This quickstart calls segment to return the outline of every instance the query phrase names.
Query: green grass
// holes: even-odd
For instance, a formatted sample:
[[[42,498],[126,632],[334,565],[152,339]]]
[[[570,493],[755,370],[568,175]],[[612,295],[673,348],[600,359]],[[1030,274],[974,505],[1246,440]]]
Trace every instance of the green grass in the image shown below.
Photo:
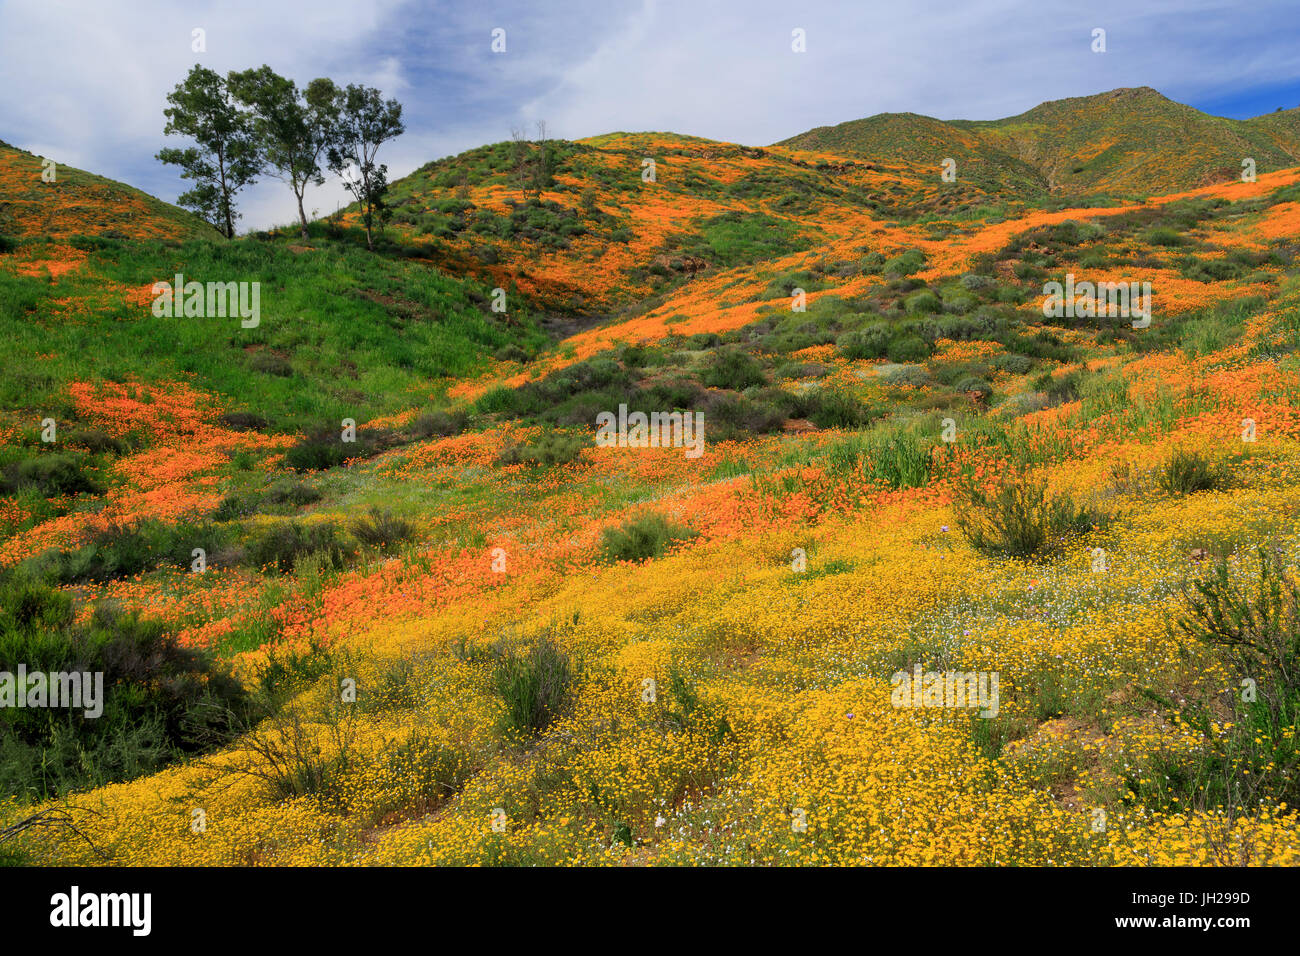
[[[413,394],[477,371],[497,348],[520,341],[534,350],[545,341],[517,296],[512,305],[512,326],[500,324],[487,308],[487,290],[475,282],[453,278],[424,264],[372,255],[348,241],[326,238],[324,226],[312,225],[314,251],[295,253],[286,241],[189,242],[173,244],[95,239],[77,243],[88,253],[86,266],[54,284],[0,270],[0,326],[8,349],[0,385],[0,403],[10,410],[66,411],[65,387],[70,381],[172,381],[185,379],[220,396],[225,406],[265,417],[271,431],[294,432],[327,420],[365,419],[411,406]],[[104,278],[138,289],[179,273],[190,280],[259,282],[261,321],[257,328],[242,329],[237,318],[154,318],[148,306],[125,305],[104,292]],[[254,359],[269,354],[283,356],[286,362],[271,371]],[[59,308],[62,299],[77,303],[67,312]]]

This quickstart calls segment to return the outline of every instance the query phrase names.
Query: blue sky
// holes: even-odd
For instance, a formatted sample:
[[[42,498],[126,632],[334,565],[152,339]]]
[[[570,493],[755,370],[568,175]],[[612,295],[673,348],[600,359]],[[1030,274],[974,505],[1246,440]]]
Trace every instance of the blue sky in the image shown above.
[[[770,0],[459,0],[280,0],[0,0],[0,138],[35,153],[118,179],[171,201],[188,185],[152,157],[170,139],[162,135],[164,97],[196,61],[222,72],[266,63],[302,83],[320,75],[379,87],[403,103],[408,132],[380,152],[394,179],[432,159],[509,137],[511,129],[545,119],[553,136],[576,138],[617,130],[667,130],[761,146],[811,128],[888,111],[911,111],[949,119],[989,119],[1021,113],[1042,101],[1130,86],[1150,86],[1175,99],[1219,115],[1244,117],[1300,104],[1300,7],[1295,0],[1172,0],[1083,3],[1054,0],[868,0],[781,2]],[[292,220],[293,196],[282,183],[269,178],[242,195],[243,229]],[[307,194],[307,210],[331,211],[345,194],[334,181]],[[506,53],[491,52],[492,30],[506,30]],[[192,52],[192,29],[205,29],[207,52]],[[807,52],[791,51],[791,30],[805,30]],[[1106,29],[1106,53],[1091,50],[1094,28]]]

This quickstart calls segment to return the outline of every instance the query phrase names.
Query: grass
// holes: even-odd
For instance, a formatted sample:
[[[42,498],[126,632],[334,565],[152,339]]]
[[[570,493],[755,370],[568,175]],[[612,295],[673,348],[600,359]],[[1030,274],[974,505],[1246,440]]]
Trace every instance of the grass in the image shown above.
[[[87,263],[54,286],[0,269],[0,324],[9,347],[9,372],[0,379],[0,403],[12,409],[61,406],[61,388],[69,382],[105,379],[156,382],[188,378],[231,405],[252,408],[275,432],[291,432],[349,418],[361,421],[402,407],[400,398],[416,384],[470,374],[483,367],[492,351],[516,341],[534,348],[543,340],[524,308],[515,308],[510,329],[502,328],[489,317],[487,290],[472,281],[454,279],[418,263],[370,255],[345,240],[327,238],[325,226],[313,225],[312,255],[292,252],[287,241],[187,242],[180,245],[98,239],[80,242]],[[261,322],[256,328],[241,329],[239,321],[216,318],[155,319],[147,303],[137,308],[107,299],[102,291],[107,280],[140,290],[181,270],[188,280],[260,282]],[[244,360],[246,356],[282,355],[289,374],[267,374]],[[78,304],[69,314],[55,302],[70,298]]]

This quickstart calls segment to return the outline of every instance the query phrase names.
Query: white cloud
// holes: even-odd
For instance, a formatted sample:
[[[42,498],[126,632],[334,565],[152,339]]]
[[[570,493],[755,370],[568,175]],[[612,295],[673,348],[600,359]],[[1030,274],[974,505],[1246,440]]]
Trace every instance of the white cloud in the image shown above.
[[[1136,85],[1151,85],[1177,99],[1214,98],[1243,85],[1283,88],[1300,70],[1288,0],[1258,0],[1246,11],[1228,0],[1105,0],[1082,11],[1074,0],[947,0],[807,2],[768,0],[566,0],[565,4],[471,0],[433,5],[425,0],[285,0],[203,0],[183,6],[162,0],[0,0],[0,139],[172,199],[188,185],[151,158],[161,145],[165,95],[196,61],[222,72],[266,63],[302,82],[321,75],[376,86],[404,102],[408,132],[381,153],[394,179],[439,156],[508,137],[511,126],[545,119],[554,135],[573,138],[617,130],[663,130],[762,145],[809,129],[886,111],[912,111],[945,118],[987,119],[1020,113],[1044,100]],[[296,212],[289,188],[269,178],[243,195],[244,228],[291,221]],[[347,199],[337,181],[308,194],[308,205],[324,212]],[[494,56],[489,49],[491,29],[507,28],[508,53]],[[1090,52],[1091,30],[1098,25],[1108,31],[1108,53]],[[807,31],[807,53],[791,52],[790,31],[797,26]],[[192,28],[207,29],[207,53],[191,52]]]

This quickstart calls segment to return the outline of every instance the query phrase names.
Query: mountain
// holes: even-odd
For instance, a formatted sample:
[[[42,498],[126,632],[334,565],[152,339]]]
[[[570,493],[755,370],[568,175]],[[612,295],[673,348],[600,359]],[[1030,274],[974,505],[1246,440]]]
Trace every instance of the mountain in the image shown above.
[[[221,233],[197,216],[125,184],[59,163],[52,170],[54,178],[50,183],[43,180],[43,158],[0,141],[0,235],[65,238],[76,235],[95,235],[110,238],[157,239],[218,238]]]
[[[1047,102],[1017,116],[991,121],[943,121],[910,113],[887,113],[828,127],[820,127],[779,142],[778,146],[828,151],[865,159],[910,160],[937,170],[945,156],[957,159],[959,176],[1019,199],[1049,193],[1141,196],[1172,193],[1238,177],[1245,157],[1253,158],[1260,173],[1300,164],[1300,109],[1244,120],[1218,118],[1174,101],[1145,86]]]

